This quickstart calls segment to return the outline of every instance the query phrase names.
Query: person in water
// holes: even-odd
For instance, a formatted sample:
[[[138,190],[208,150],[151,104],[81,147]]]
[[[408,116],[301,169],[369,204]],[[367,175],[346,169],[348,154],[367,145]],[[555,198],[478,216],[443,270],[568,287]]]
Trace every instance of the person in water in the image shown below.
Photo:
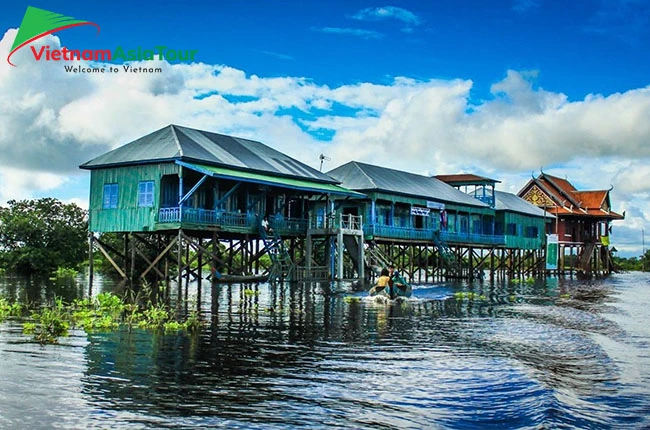
[[[370,289],[370,295],[374,295],[378,294],[387,287],[392,287],[392,280],[390,276],[388,268],[384,268],[381,272],[379,277],[376,282],[375,286]]]

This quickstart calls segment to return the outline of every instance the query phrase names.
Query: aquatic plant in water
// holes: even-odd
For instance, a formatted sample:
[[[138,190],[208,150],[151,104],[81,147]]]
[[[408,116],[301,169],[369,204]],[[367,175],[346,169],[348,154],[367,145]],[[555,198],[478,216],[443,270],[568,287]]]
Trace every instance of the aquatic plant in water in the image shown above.
[[[167,332],[174,331],[185,331],[193,333],[199,330],[201,326],[200,315],[195,311],[191,312],[183,321],[178,320],[175,314],[164,304],[153,304],[149,302],[143,308],[136,303],[124,303],[120,297],[111,293],[103,293],[93,298],[78,299],[67,305],[58,298],[52,306],[44,307],[32,313],[32,321],[23,323],[23,329],[25,333],[34,334],[36,340],[43,344],[52,343],[57,343],[60,336],[66,336],[71,327],[80,328],[87,332],[100,331],[110,331],[126,328],[130,331],[134,327],[145,329],[163,330]]]
[[[6,299],[0,296],[0,323],[9,317],[17,317],[21,316],[24,309],[23,305],[17,302],[11,303]]]
[[[42,344],[47,344],[58,343],[58,337],[67,336],[70,325],[70,315],[63,303],[61,298],[57,298],[52,306],[44,307],[39,311],[32,311],[32,318],[33,322],[23,326],[24,332],[28,334],[34,334],[35,340]]]

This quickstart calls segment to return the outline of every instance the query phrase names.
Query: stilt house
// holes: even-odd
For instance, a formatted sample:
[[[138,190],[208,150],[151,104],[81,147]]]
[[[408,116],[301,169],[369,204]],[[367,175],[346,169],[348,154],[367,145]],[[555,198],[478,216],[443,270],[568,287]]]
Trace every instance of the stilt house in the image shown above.
[[[221,236],[233,233],[258,233],[259,221],[266,215],[275,230],[290,235],[305,235],[308,221],[308,200],[315,195],[325,199],[330,195],[351,196],[356,194],[339,186],[334,179],[290,157],[259,142],[175,125],[170,125],[84,163],[80,168],[91,170],[91,186],[89,212],[91,232],[149,232],[180,229],[218,231]]]

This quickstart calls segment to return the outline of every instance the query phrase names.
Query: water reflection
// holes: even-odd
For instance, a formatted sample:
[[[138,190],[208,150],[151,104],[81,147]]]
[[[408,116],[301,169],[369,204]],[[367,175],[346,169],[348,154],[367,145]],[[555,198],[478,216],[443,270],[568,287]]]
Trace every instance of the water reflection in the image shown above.
[[[325,294],[329,287],[317,284],[292,284],[273,286],[265,284],[202,284],[200,290],[192,285],[186,297],[200,308],[206,329],[195,335],[142,331],[82,334],[78,332],[49,351],[67,347],[66,341],[80,346],[83,375],[71,378],[79,383],[87,410],[95,411],[110,423],[138,427],[314,427],[337,426],[347,428],[451,428],[642,427],[646,422],[650,381],[627,376],[636,366],[649,364],[650,333],[620,317],[620,309],[639,299],[620,296],[620,286],[611,281],[582,282],[552,279],[545,282],[525,283],[443,284],[415,287],[413,300],[382,304],[359,294]],[[0,354],[11,363],[21,362],[28,349],[39,350],[14,331],[8,336],[0,330]],[[59,294],[54,287],[43,287],[37,295],[33,284],[3,281],[0,293],[14,297],[37,297],[40,301]],[[19,339],[25,347],[19,353],[6,346]],[[75,286],[68,293],[83,295],[83,286]],[[0,407],[6,400],[0,387]],[[116,287],[106,284],[99,292]],[[51,396],[46,392],[37,392],[36,396]],[[631,338],[627,327],[635,328]],[[196,305],[184,303],[186,310]]]

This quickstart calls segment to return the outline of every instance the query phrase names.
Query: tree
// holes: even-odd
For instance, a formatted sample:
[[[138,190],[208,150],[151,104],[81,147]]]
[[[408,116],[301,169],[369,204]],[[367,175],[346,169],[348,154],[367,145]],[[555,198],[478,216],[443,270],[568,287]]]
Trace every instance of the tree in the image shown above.
[[[10,271],[27,274],[39,272],[48,273],[60,267],[67,268],[76,268],[85,260],[87,253],[87,212],[75,204],[65,204],[55,198],[43,198],[36,200],[8,201],[8,207],[0,207],[0,265]]]

